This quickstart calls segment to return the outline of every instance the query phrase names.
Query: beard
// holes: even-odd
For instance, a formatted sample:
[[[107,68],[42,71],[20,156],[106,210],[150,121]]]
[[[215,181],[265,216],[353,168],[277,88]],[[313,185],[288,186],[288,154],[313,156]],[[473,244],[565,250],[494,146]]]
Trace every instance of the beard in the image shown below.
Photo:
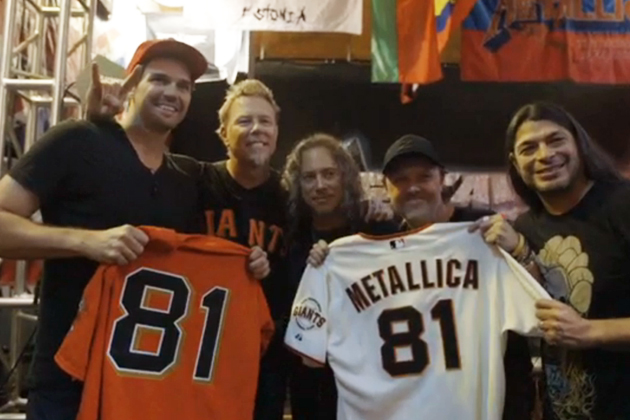
[[[269,166],[270,159],[270,155],[255,154],[257,155],[250,156],[249,155],[248,160],[252,166],[257,167],[257,168]]]
[[[247,153],[239,152],[238,150],[228,149],[228,156],[235,159],[239,162],[249,167],[258,169],[267,167],[270,165],[271,155],[266,153]]]

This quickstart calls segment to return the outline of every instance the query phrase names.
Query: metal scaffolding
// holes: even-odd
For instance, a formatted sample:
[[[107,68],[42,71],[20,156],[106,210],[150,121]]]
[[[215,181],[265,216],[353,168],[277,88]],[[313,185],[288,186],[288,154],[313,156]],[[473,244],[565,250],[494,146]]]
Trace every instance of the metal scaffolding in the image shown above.
[[[4,25],[0,58],[0,176],[3,169],[10,168],[12,161],[21,157],[34,143],[40,133],[38,126],[45,123],[51,126],[64,119],[66,110],[70,107],[80,107],[79,101],[67,96],[67,71],[68,59],[75,54],[80,54],[83,67],[88,66],[91,60],[94,21],[97,7],[97,0],[4,0],[5,6]],[[23,321],[36,322],[37,318],[23,310],[34,309],[33,295],[26,290],[26,263],[22,261],[17,264],[15,283],[9,296],[0,297],[0,306],[11,310],[11,332],[9,360],[4,361],[10,368],[16,365],[23,342]],[[22,413],[26,400],[19,398],[20,374],[11,386],[11,401],[0,409],[0,420],[26,418]],[[80,19],[80,23],[73,28],[80,27],[82,33],[75,44],[68,46],[71,27],[71,19]],[[18,104],[23,107],[25,119],[22,136],[18,135],[15,114]],[[43,110],[49,110],[49,116],[43,122],[41,115]],[[50,63],[48,51],[54,50],[54,63]]]

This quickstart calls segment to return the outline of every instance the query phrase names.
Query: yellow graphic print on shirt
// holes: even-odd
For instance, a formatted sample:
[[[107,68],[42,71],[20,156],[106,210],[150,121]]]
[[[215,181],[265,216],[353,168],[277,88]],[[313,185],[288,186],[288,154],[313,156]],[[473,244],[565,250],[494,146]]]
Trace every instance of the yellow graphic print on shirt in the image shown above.
[[[577,237],[571,236],[566,237],[554,236],[546,242],[545,246],[538,252],[538,263],[545,279],[545,287],[553,298],[568,304],[574,308],[581,316],[586,317],[591,303],[594,277],[589,267],[589,255],[583,251],[581,242]],[[593,378],[583,369],[580,359],[580,353],[554,347],[547,346],[545,353],[545,373],[548,391],[554,413],[559,420],[587,420],[592,419],[591,413],[594,401],[594,393]]]
[[[560,236],[555,236],[548,241],[539,253],[539,260],[543,267],[543,273],[547,283],[547,289],[554,298],[568,303],[582,315],[586,315],[590,306],[592,295],[592,286],[594,279],[593,275],[588,266],[589,260],[589,255],[582,251],[582,247],[578,238],[571,236],[564,238]]]

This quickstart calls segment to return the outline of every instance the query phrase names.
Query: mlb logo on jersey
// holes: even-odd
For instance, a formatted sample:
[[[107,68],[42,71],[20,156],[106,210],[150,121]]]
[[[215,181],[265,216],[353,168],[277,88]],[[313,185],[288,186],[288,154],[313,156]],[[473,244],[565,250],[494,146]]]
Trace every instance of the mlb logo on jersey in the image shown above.
[[[293,308],[293,315],[296,319],[296,322],[299,328],[306,331],[316,328],[320,328],[325,324],[326,320],[322,315],[322,309],[320,304],[315,298],[306,298]]]
[[[396,249],[400,249],[404,247],[405,246],[405,242],[403,238],[400,238],[390,241],[390,245],[391,249],[395,250]]]

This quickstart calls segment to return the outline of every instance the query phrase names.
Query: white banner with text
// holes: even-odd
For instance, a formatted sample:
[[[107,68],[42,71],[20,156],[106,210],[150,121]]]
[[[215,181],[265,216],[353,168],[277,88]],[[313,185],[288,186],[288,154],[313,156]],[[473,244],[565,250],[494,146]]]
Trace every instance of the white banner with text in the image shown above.
[[[184,0],[184,14],[186,18],[202,22],[212,29],[234,29],[246,31],[280,31],[303,32],[338,32],[359,35],[362,29],[363,0]]]

